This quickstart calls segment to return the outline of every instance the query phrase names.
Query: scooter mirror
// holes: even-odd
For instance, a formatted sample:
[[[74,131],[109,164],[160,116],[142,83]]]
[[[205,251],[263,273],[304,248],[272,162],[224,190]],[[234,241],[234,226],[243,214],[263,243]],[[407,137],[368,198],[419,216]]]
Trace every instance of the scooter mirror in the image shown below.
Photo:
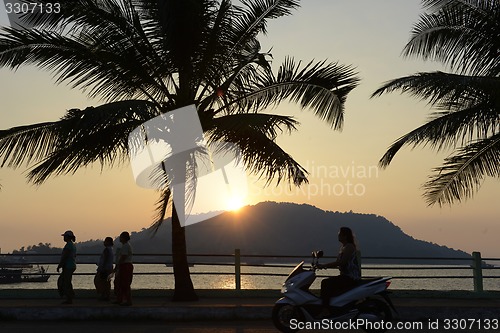
[[[323,251],[321,250],[317,251],[313,251],[312,253],[312,257],[315,258],[319,258],[323,257]]]

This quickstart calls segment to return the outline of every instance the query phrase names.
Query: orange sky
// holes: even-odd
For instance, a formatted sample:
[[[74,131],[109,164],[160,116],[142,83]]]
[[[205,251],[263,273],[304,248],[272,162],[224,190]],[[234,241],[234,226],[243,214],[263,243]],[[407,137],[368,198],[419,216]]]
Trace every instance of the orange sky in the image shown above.
[[[421,186],[433,167],[437,167],[451,151],[436,153],[427,149],[403,150],[398,154],[389,168],[384,171],[376,168],[378,161],[392,141],[418,126],[428,117],[428,106],[409,97],[392,94],[369,100],[370,95],[383,81],[420,71],[445,70],[441,65],[400,58],[400,53],[420,12],[420,0],[391,1],[351,0],[347,1],[307,0],[294,15],[273,22],[268,26],[269,35],[262,39],[263,51],[272,48],[275,67],[289,54],[302,61],[327,59],[356,66],[362,81],[349,97],[346,106],[345,124],[342,132],[336,132],[307,112],[302,112],[294,105],[283,103],[274,112],[296,116],[301,123],[298,132],[278,138],[283,147],[311,172],[310,185],[297,191],[271,187],[264,189],[249,176],[249,193],[244,202],[252,205],[263,200],[286,201],[311,204],[326,210],[372,213],[384,216],[413,237],[468,251],[481,251],[483,255],[500,257],[497,238],[500,233],[500,209],[497,202],[500,186],[497,179],[488,179],[473,199],[450,207],[428,207],[423,199]],[[151,222],[156,195],[154,191],[139,188],[135,185],[130,167],[126,166],[100,173],[99,167],[52,179],[39,188],[25,183],[24,170],[0,169],[0,178],[3,188],[0,194],[0,246],[4,252],[27,245],[43,242],[62,245],[61,233],[68,229],[73,229],[79,240],[95,239],[118,235],[122,230],[140,230]],[[100,104],[89,100],[80,92],[71,90],[65,86],[55,86],[49,74],[30,68],[23,68],[15,72],[0,69],[1,128],[57,119],[68,109]]]

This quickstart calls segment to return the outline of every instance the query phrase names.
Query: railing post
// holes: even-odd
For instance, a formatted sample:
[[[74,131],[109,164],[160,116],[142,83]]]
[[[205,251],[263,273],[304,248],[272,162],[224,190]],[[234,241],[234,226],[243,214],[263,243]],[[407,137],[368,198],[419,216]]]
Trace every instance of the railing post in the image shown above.
[[[473,262],[472,266],[473,270],[474,292],[483,292],[483,281],[482,268],[482,264],[481,253],[479,252],[473,252],[472,254]]]
[[[241,264],[240,249],[235,249],[235,254],[234,258],[235,262],[235,289],[238,291],[242,290],[241,289]]]

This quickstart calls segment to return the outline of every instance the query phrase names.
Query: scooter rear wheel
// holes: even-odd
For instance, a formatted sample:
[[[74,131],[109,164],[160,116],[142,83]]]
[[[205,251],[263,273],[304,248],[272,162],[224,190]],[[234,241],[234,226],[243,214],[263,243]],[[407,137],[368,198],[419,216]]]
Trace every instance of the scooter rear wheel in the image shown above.
[[[273,322],[276,328],[282,332],[289,333],[296,332],[300,329],[296,328],[291,328],[298,325],[293,325],[293,320],[296,320],[296,323],[304,321],[304,317],[302,313],[298,307],[290,304],[275,304],[273,308],[272,315]]]

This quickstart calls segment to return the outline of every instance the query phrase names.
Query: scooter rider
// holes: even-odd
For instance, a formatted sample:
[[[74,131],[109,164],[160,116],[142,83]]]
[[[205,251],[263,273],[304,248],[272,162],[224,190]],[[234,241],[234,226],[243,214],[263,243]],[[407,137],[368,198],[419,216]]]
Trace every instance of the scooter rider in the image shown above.
[[[299,331],[300,327],[293,324],[298,322],[320,324],[326,319],[328,323],[332,324],[350,321],[359,321],[375,323],[390,322],[393,318],[392,314],[397,312],[388,296],[387,289],[390,284],[391,277],[379,277],[362,281],[355,281],[361,277],[357,257],[356,248],[352,231],[347,228],[341,228],[339,234],[339,240],[342,244],[337,260],[331,263],[321,265],[317,262],[322,256],[322,251],[314,251],[310,269],[304,268],[304,261],[300,262],[290,273],[283,284],[281,291],[283,295],[274,305],[272,313],[273,323],[280,331],[289,333]],[[317,276],[317,268],[336,267],[340,269],[340,276],[327,279],[322,282],[322,298],[311,292],[310,288]],[[365,325],[359,326],[366,331],[374,331]],[[382,333],[385,329],[377,330]]]
[[[357,249],[353,233],[351,229],[347,227],[341,227],[338,234],[338,241],[342,244],[336,261],[325,264],[318,264],[317,268],[338,268],[340,272],[340,275],[332,277],[322,280],[321,285],[321,295],[323,306],[328,308],[331,297],[340,295],[356,286],[356,281],[360,279],[360,270],[357,258]]]

